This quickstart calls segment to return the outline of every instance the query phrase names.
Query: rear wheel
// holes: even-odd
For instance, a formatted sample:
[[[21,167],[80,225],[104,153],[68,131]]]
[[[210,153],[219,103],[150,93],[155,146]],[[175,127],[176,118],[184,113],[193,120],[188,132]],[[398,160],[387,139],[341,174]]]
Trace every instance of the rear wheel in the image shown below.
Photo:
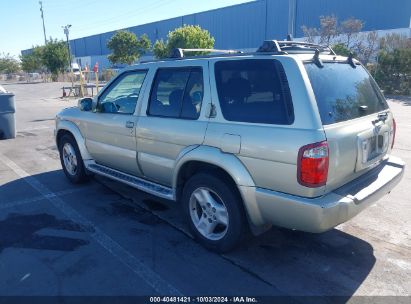
[[[184,188],[183,192],[182,201],[189,226],[196,239],[207,248],[219,252],[224,252],[228,251],[237,245],[241,239],[244,233],[244,228],[246,223],[241,199],[237,192],[223,179],[207,173],[201,173],[195,175],[189,179]]]
[[[68,179],[73,183],[80,183],[84,182],[88,180],[88,176],[86,173],[85,167],[79,149],[75,140],[70,134],[64,134],[59,141],[59,148],[60,158],[63,170]]]

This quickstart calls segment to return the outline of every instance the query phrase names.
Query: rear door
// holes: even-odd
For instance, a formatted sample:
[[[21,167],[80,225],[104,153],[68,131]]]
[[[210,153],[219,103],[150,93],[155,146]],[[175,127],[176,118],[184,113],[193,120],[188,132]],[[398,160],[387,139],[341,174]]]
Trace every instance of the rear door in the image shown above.
[[[322,68],[311,62],[305,65],[315,97],[329,146],[330,155],[327,185],[327,192],[332,190],[363,174],[378,164],[391,149],[393,137],[393,117],[384,98],[375,82],[362,65],[352,66],[345,62],[324,62]]]
[[[146,178],[171,187],[174,165],[179,155],[203,143],[208,121],[205,114],[205,105],[210,102],[208,79],[208,65],[206,61],[193,63],[187,62],[185,66],[181,61],[163,63],[150,77],[151,90],[147,89],[141,114],[138,122],[137,135],[138,162],[143,173]]]

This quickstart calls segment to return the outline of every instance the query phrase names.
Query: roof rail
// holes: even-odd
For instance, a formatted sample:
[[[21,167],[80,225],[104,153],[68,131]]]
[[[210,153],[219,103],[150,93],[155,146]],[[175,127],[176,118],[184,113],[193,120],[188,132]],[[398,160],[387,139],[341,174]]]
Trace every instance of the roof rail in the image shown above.
[[[321,52],[326,52],[332,55],[335,55],[334,51],[329,46],[299,41],[287,40],[288,41],[269,40],[265,40],[257,51],[259,53],[277,53],[281,54],[288,53],[315,53],[316,50],[319,50]],[[291,37],[287,37],[288,39],[292,39]]]
[[[195,48],[197,49],[191,48],[193,49],[185,48],[175,48],[172,52],[170,58],[184,58],[184,52],[208,52],[213,53],[232,54],[241,54],[242,52],[243,51],[233,50],[211,49],[201,48]]]

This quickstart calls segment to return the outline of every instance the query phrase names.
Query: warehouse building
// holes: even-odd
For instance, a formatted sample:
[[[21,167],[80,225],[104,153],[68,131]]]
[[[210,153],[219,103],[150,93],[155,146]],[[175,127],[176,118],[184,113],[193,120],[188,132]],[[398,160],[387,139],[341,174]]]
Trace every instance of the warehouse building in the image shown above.
[[[191,25],[199,25],[203,28],[208,30],[215,39],[215,48],[226,49],[236,49],[247,50],[257,48],[265,39],[284,39],[289,32],[296,38],[303,37],[302,26],[313,27],[319,27],[319,16],[335,15],[340,21],[352,17],[365,21],[363,31],[377,31],[381,34],[392,32],[403,34],[411,38],[411,0],[275,0],[258,0],[246,3],[150,23],[131,27],[126,29],[138,35],[147,34],[153,43],[158,39],[165,39],[169,31],[186,24]],[[83,65],[99,62],[100,66],[109,66],[107,56],[110,52],[106,46],[107,42],[118,29],[113,29],[113,31],[76,39],[70,41],[71,50],[78,61]]]

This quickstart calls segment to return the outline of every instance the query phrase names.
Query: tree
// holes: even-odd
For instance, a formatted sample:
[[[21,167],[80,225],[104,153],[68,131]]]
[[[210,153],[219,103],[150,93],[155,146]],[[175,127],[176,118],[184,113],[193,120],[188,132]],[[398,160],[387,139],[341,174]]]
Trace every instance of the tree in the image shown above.
[[[69,55],[66,42],[59,40],[50,38],[47,43],[42,49],[41,55],[42,61],[45,67],[51,72],[53,81],[56,81],[59,73],[63,73],[65,69],[69,66]]]
[[[140,56],[145,54],[151,47],[151,41],[146,34],[144,34],[140,36],[139,43],[139,50]]]
[[[151,47],[151,42],[148,37],[148,36],[144,34],[139,38],[132,32],[122,30],[113,35],[109,41],[108,40],[107,46],[112,52],[108,57],[108,58],[112,64],[127,64],[129,65],[136,61],[142,55]]]
[[[375,76],[377,81],[385,91],[389,94],[402,94],[407,95],[411,94],[411,49],[401,48],[403,49],[396,49],[392,52],[388,52],[384,50],[380,51],[378,57],[378,61],[379,65]]]
[[[343,21],[339,24],[337,18],[333,15],[328,16],[320,16],[320,28],[309,28],[306,26],[302,26],[302,32],[303,30],[306,42],[315,42],[316,40],[321,44],[326,44],[328,45],[334,41],[333,49],[338,55],[347,56],[352,53],[357,57],[365,64],[369,63],[372,58],[376,55],[378,44],[378,34],[375,32],[370,32],[367,34],[360,34],[364,24],[362,20],[351,17]]]
[[[14,57],[7,53],[7,54],[4,53],[0,55],[0,73],[10,74],[18,72],[20,70],[20,66],[19,63]]]
[[[301,28],[304,34],[306,42],[313,43],[315,42],[315,37],[320,35],[317,28],[308,28],[307,26],[303,25]]]
[[[32,51],[30,53],[23,55],[20,56],[20,58],[22,70],[28,73],[37,71],[41,70],[43,66],[42,55],[43,50],[42,47],[38,46],[37,47],[33,47]]]
[[[304,34],[306,42],[314,43],[318,36],[319,43],[323,44],[330,45],[335,38],[341,35],[344,39],[339,41],[339,43],[343,43],[348,48],[352,48],[352,43],[355,39],[363,27],[364,22],[358,19],[351,17],[343,21],[339,24],[336,16],[332,15],[326,16],[320,16],[319,20],[320,22],[320,27],[318,28],[314,27],[310,28],[304,25],[301,28]]]
[[[357,55],[358,59],[364,64],[368,64],[371,60],[375,58],[377,54],[379,45],[378,44],[379,39],[378,35],[376,31],[373,31],[368,33],[351,48]]]
[[[375,78],[378,83],[384,90],[388,94],[396,94],[411,95],[411,48],[407,48],[397,48],[391,51],[388,51],[384,49],[380,50],[378,57],[378,66],[376,67]]]
[[[360,20],[352,17],[348,19],[347,19],[342,22],[341,23],[340,30],[341,34],[345,35],[346,39],[345,44],[347,48],[351,47],[352,42],[356,37],[357,39],[358,33],[362,30],[364,23]]]
[[[156,41],[153,47],[153,52],[156,58],[165,58],[169,55],[168,52],[167,46],[163,39]]]
[[[331,16],[320,16],[320,28],[319,32],[320,36],[320,43],[324,44],[329,45],[331,41],[331,39],[335,38],[339,33],[338,26],[338,22],[337,18],[333,15],[329,15]]]
[[[203,29],[199,26],[185,25],[168,33],[167,42],[165,42],[162,40],[156,42],[153,49],[154,55],[158,58],[164,58],[171,54],[172,50],[176,48],[213,48],[215,40],[208,31]],[[186,54],[189,56],[195,54],[203,54],[208,52],[190,52]]]
[[[396,49],[400,49],[411,48],[411,40],[407,36],[394,33],[390,33],[392,34],[388,34],[380,39],[379,43],[380,49],[382,49],[388,52],[392,52]]]

